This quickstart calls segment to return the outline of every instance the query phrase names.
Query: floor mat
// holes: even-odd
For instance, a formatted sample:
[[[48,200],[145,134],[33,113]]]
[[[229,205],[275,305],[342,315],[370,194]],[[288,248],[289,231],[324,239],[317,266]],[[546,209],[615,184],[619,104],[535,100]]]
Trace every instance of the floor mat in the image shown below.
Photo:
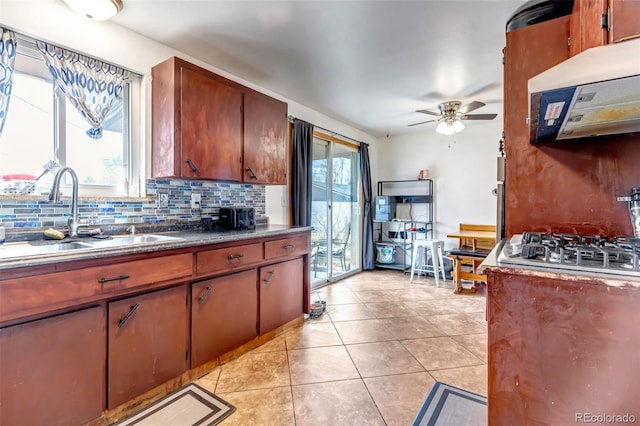
[[[426,399],[411,426],[478,426],[487,424],[487,401],[486,397],[440,382],[436,382],[432,387]]]
[[[235,411],[235,407],[197,385],[192,383],[177,390],[152,404],[143,410],[115,424],[119,426],[205,426],[217,424],[230,415]]]

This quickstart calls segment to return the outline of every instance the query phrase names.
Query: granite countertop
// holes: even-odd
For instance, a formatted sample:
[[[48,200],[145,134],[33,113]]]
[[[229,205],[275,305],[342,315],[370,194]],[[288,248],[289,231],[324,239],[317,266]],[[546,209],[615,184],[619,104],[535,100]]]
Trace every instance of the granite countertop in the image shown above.
[[[570,272],[542,266],[536,267],[520,265],[502,264],[498,261],[498,256],[504,244],[504,240],[495,246],[478,268],[479,273],[484,273],[487,271],[509,274],[515,274],[535,276],[550,278],[567,281],[587,281],[596,284],[622,288],[633,288],[640,289],[640,276],[595,273],[586,271],[572,271]]]
[[[104,247],[96,247],[65,251],[54,253],[49,253],[45,256],[20,258],[2,259],[2,250],[16,244],[29,244],[24,242],[20,243],[6,243],[0,247],[0,270],[5,270],[17,268],[38,266],[63,262],[69,262],[90,259],[94,259],[131,254],[155,252],[155,251],[193,247],[235,241],[241,241],[255,238],[279,236],[285,237],[290,234],[312,230],[311,227],[295,227],[284,225],[261,225],[254,229],[213,231],[206,232],[199,230],[181,230],[152,232],[156,235],[175,237],[175,240],[118,246]],[[146,231],[134,235],[145,235]]]

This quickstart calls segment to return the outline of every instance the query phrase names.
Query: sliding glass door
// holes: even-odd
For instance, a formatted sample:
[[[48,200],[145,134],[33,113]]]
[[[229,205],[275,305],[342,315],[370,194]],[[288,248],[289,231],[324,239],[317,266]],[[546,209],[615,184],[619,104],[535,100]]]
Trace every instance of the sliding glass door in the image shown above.
[[[313,180],[312,197],[312,213],[311,224],[313,228],[312,235],[311,277],[312,287],[317,287],[332,281],[343,275],[360,270],[361,248],[361,199],[359,163],[359,153],[355,147],[315,137],[313,146],[312,176]]]

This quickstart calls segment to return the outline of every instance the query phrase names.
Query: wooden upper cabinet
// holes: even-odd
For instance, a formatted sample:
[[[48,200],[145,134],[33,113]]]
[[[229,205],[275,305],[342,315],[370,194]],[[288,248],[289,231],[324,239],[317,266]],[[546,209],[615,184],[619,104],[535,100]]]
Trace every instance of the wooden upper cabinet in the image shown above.
[[[527,83],[530,78],[560,63],[568,58],[569,52],[567,44],[570,22],[569,15],[522,28],[506,33],[504,77],[504,114],[505,148],[507,158],[506,183],[505,215],[506,237],[543,226],[550,216],[557,220],[558,212],[557,206],[564,197],[572,198],[571,191],[576,192],[569,186],[555,185],[546,174],[539,171],[557,165],[555,161],[542,154],[542,149],[530,143],[529,128],[527,121],[529,105],[528,88]],[[531,197],[531,187],[544,188],[544,192],[536,191],[544,196]],[[558,192],[562,192],[562,197],[555,197]],[[558,191],[558,187],[566,188]],[[534,181],[536,186],[531,186]]]
[[[184,67],[180,68],[181,86],[180,106],[181,110],[180,125],[182,139],[181,144],[181,172],[180,176],[205,179],[240,180],[242,171],[242,94],[239,88],[228,85],[206,73]]]
[[[178,58],[173,57],[152,68],[152,177],[176,177],[202,179],[242,180],[242,90],[232,82]]]
[[[613,43],[633,38],[640,37],[640,1],[636,0],[610,0],[610,23],[609,40]]]
[[[265,184],[286,184],[287,104],[260,93],[178,58],[173,57],[152,68],[152,176],[218,180]]]
[[[581,52],[590,48],[605,45],[608,38],[607,30],[602,25],[602,16],[607,13],[608,5],[608,0],[575,0],[574,5],[573,12],[570,19],[570,38],[569,55],[573,56]]]
[[[247,91],[244,95],[244,166],[243,181],[248,182],[286,185],[287,111],[287,104],[278,100],[254,91]]]
[[[575,0],[571,17],[570,32],[571,38],[570,57],[588,49],[640,36],[640,2],[636,0]]]

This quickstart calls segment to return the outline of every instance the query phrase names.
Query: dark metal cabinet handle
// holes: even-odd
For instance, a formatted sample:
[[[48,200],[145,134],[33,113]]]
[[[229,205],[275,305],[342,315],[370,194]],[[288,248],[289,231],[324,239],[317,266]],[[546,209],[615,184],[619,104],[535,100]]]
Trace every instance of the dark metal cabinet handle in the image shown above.
[[[257,179],[257,175],[254,172],[251,167],[247,167],[246,170],[250,175],[251,178],[253,179]]]
[[[193,171],[194,173],[199,174],[200,172],[198,168],[195,164],[191,159],[187,159],[186,161],[190,167]]]
[[[227,256],[228,260],[239,259],[245,256],[242,254],[236,254],[234,255],[229,255]]]
[[[263,281],[264,281],[265,285],[269,283],[272,278],[274,274],[275,270],[274,271],[273,269],[269,271],[267,277],[265,277]]]
[[[131,277],[128,275],[120,275],[120,276],[108,278],[102,278],[98,279],[98,282],[102,284],[107,282],[123,280],[128,279]]]
[[[198,299],[199,304],[202,304],[206,299],[208,297],[212,290],[212,288],[211,286],[207,286],[204,292]]]
[[[139,303],[135,303],[137,304],[131,306],[129,311],[128,312],[123,318],[118,321],[118,326],[119,328],[123,326],[128,320],[131,316],[136,310],[139,306]]]
[[[284,246],[283,245],[283,249],[287,250],[292,249],[296,247],[295,244],[289,244]]]

